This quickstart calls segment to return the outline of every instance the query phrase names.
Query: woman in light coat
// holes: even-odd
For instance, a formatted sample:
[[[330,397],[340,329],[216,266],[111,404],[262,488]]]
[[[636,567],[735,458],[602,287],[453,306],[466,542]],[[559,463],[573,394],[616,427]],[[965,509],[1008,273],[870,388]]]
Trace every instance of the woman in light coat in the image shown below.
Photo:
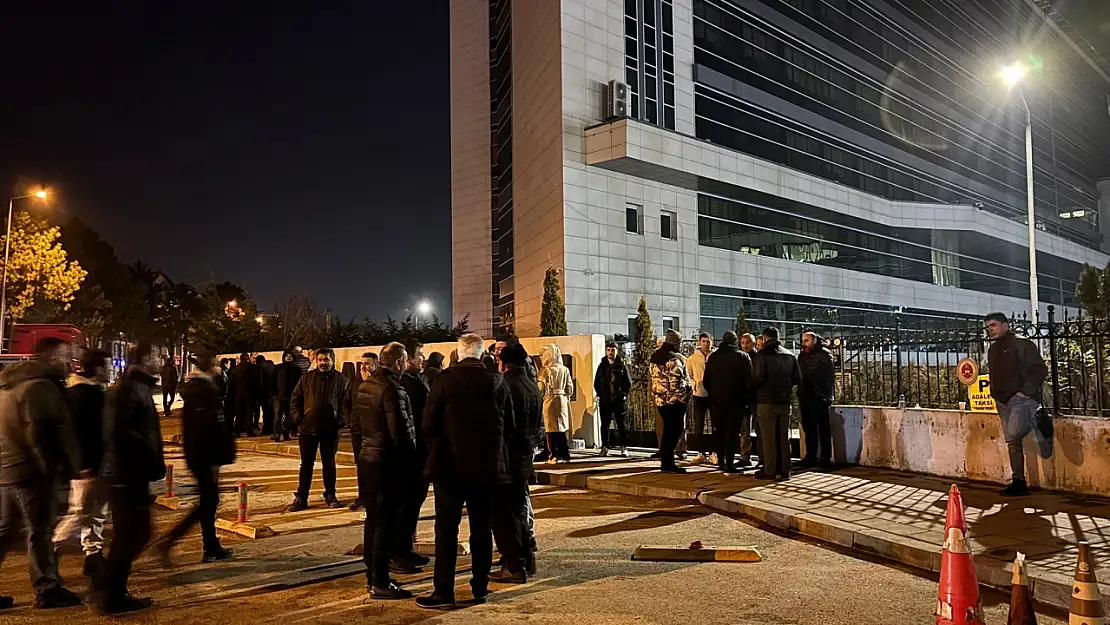
[[[547,436],[549,463],[570,463],[568,438],[568,433],[570,426],[570,398],[573,393],[573,382],[568,368],[562,364],[561,348],[551,343],[542,352],[541,360],[543,367],[539,373],[538,385],[544,397],[543,406],[544,425]]]

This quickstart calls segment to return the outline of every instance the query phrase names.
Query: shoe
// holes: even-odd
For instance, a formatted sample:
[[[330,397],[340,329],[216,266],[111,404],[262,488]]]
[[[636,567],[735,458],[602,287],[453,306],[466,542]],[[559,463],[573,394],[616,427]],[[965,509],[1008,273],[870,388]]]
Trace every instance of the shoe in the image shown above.
[[[418,606],[426,609],[449,610],[455,610],[457,606],[453,598],[444,598],[433,592],[431,595],[417,598],[415,602]]]
[[[718,456],[715,452],[710,454],[709,459],[709,463],[714,465],[718,464],[719,460]]]
[[[37,595],[33,604],[36,609],[56,609],[73,607],[82,605],[82,601],[80,597],[64,587],[59,586]]]
[[[470,605],[482,605],[486,603],[489,593],[488,588],[480,591],[476,590],[475,591],[472,586],[472,599],[464,601],[465,604]]]
[[[697,465],[701,465],[706,463],[707,459],[705,455],[699,452],[694,458],[690,464]]]
[[[1000,492],[1003,496],[1014,497],[1027,496],[1031,494],[1029,489],[1025,480],[1014,479],[1011,484]]]
[[[557,460],[553,458],[552,458],[545,460],[545,464],[552,465],[557,464]]]
[[[628,453],[626,447],[622,446],[619,452],[621,457],[628,457]]]
[[[760,470],[755,473],[753,477],[758,480],[765,481],[771,481],[775,477],[761,470]]]
[[[684,460],[686,459],[688,454],[685,452],[676,453],[676,455],[675,456],[677,460]]]
[[[413,563],[407,560],[400,558],[394,557],[390,559],[389,567],[390,572],[400,574],[410,575],[422,572],[422,568],[418,567]]]
[[[662,467],[661,470],[662,473],[675,474],[686,474],[687,470],[684,468],[676,466],[669,466],[667,467]]]
[[[269,438],[274,442],[280,442],[281,440],[281,436],[279,435],[274,435]]]
[[[537,576],[537,566],[535,550],[533,548],[525,558],[525,570],[529,576]]]
[[[9,609],[14,606],[14,598],[10,596],[6,596],[0,595],[0,610],[4,610]]]
[[[599,454],[600,457],[607,457],[609,454],[609,449],[606,447],[602,447]]]
[[[364,508],[360,498],[357,498],[349,507],[349,511],[356,511],[360,510]]]
[[[405,600],[413,597],[413,593],[400,587],[391,580],[387,586],[383,587],[373,587],[370,594],[372,599],[379,600]]]
[[[323,499],[328,508],[337,509],[344,507],[342,503],[338,500],[336,496],[332,495],[325,495]]]
[[[151,608],[155,601],[151,598],[138,598],[128,593],[111,599],[105,599],[99,606],[98,612],[102,615],[111,615],[137,612]]]
[[[291,441],[291,436],[287,433],[283,433],[282,437],[282,441],[285,442]]]
[[[488,577],[491,582],[506,584],[524,584],[528,582],[527,573],[523,569],[515,573],[511,572],[508,568],[503,567],[497,572],[493,573]]]
[[[85,557],[82,571],[83,575],[89,578],[94,578],[100,575],[105,569],[107,561],[102,553],[95,553]],[[167,553],[168,556],[168,548]]]
[[[233,550],[220,547],[215,548],[217,549],[209,550],[205,550],[202,560],[203,563],[210,563],[230,559],[233,555]]]
[[[812,468],[817,466],[818,462],[816,459],[807,457],[799,461],[797,465],[800,468]]]
[[[791,478],[790,474],[778,474],[774,476],[774,481],[778,482],[782,482],[789,481]]]
[[[297,512],[302,511],[308,509],[308,505],[306,501],[300,497],[298,495],[286,509],[285,512]]]
[[[750,467],[752,464],[749,458],[737,458],[734,462],[732,466],[739,469],[746,468]]]
[[[416,566],[421,567],[429,565],[431,561],[430,558],[414,552],[409,552],[398,557],[400,557]]]

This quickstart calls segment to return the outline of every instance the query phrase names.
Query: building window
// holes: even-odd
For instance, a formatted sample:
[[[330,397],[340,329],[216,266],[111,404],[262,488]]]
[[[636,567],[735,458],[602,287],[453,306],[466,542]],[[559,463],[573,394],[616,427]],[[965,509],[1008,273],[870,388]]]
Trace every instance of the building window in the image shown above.
[[[631,104],[630,117],[669,129],[675,129],[673,0],[625,0],[626,34],[626,81],[629,86]]]
[[[673,330],[678,332],[678,320],[674,317],[664,316],[662,321],[664,334],[669,330]]]
[[[639,340],[638,333],[638,315],[633,315],[628,315],[627,323],[628,337],[635,341]]]
[[[639,234],[643,234],[643,213],[642,206],[634,204],[626,204],[626,231],[630,233]]]
[[[662,211],[660,219],[660,231],[662,239],[677,240],[677,213],[670,211]]]

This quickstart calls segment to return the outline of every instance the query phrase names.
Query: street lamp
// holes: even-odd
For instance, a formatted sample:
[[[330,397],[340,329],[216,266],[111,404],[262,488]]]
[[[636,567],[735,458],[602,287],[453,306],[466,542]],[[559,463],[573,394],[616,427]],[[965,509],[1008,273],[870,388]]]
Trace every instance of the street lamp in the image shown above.
[[[10,253],[10,245],[11,229],[14,204],[14,200],[29,198],[33,197],[42,200],[47,199],[48,193],[46,189],[40,189],[32,194],[13,197],[9,198],[9,207],[7,217],[7,234],[5,240],[5,244],[4,265],[0,282],[0,353],[4,352],[5,322],[7,314],[6,305],[6,292],[8,269]]]
[[[430,313],[432,309],[431,305],[427,300],[419,302],[417,306],[416,324],[418,328],[420,324],[419,320],[421,315],[426,315]]]
[[[1021,100],[1025,113],[1025,135],[1028,239],[1029,257],[1029,273],[1031,320],[1034,324],[1038,320],[1039,298],[1035,238],[1036,240],[1036,226],[1034,200],[1032,133],[1031,113],[1024,94],[1020,88],[1021,83],[1027,74],[1027,69],[1022,63],[1015,63],[1005,67],[1001,70],[1000,77],[1009,89],[1016,89]]]

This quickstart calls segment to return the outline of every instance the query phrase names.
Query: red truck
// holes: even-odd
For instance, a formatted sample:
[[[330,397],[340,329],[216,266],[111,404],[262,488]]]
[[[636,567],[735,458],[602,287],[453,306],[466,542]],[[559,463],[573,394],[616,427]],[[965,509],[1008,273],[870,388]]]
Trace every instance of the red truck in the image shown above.
[[[35,344],[41,339],[49,337],[61,338],[79,348],[74,354],[74,360],[79,359],[80,353],[86,346],[86,340],[82,332],[77,327],[67,324],[14,324],[11,333],[9,347],[6,353],[0,354],[0,367],[16,362],[28,360],[33,356]]]

